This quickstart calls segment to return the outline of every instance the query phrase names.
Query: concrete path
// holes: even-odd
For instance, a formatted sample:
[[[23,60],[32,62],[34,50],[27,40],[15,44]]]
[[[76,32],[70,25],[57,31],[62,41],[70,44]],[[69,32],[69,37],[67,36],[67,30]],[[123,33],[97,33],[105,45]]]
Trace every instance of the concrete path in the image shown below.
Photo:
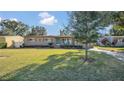
[[[93,48],[88,50],[96,51],[108,54],[113,56],[119,60],[124,61],[124,53],[116,52],[109,51],[105,50],[102,50],[97,48]]]

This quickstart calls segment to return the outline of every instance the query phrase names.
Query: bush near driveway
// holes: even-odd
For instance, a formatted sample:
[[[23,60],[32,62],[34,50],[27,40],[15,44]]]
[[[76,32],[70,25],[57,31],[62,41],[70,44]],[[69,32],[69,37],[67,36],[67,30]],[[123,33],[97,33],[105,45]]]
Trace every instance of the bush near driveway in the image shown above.
[[[4,37],[0,37],[0,48],[6,48],[7,46],[7,44]]]
[[[2,48],[6,48],[7,47],[7,43],[0,43],[0,50]]]

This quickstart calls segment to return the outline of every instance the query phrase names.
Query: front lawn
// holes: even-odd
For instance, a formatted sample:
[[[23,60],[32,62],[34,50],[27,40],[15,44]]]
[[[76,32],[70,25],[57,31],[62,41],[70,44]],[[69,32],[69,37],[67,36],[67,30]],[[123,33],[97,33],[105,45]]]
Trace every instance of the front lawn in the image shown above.
[[[82,55],[84,55],[84,51],[83,50],[61,49],[0,49],[0,80],[124,80],[124,62],[120,61],[113,57],[109,55],[101,53],[91,51],[89,54],[90,56],[96,60],[96,62],[90,63],[83,63],[81,60]]]

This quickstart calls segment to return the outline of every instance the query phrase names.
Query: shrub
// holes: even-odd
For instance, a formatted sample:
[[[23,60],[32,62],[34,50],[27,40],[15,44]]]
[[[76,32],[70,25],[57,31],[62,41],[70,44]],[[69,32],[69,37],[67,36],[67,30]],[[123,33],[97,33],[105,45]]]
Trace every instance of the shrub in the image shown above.
[[[50,43],[48,44],[50,48],[54,48],[54,44],[52,43]]]
[[[62,45],[59,47],[64,48],[71,48],[78,49],[82,49],[82,46],[80,45]]]
[[[0,48],[6,48],[7,47],[7,43],[0,43]]]
[[[6,42],[5,38],[0,36],[0,43],[2,43]]]

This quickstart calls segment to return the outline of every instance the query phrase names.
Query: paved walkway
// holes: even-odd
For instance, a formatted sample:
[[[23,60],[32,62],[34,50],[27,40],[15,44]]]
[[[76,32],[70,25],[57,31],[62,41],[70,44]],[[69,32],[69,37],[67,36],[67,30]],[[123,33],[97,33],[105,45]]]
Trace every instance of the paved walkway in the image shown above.
[[[93,48],[89,50],[96,51],[108,54],[113,56],[118,59],[122,61],[124,61],[124,53],[116,52],[109,51],[105,50],[102,50],[97,48]]]

